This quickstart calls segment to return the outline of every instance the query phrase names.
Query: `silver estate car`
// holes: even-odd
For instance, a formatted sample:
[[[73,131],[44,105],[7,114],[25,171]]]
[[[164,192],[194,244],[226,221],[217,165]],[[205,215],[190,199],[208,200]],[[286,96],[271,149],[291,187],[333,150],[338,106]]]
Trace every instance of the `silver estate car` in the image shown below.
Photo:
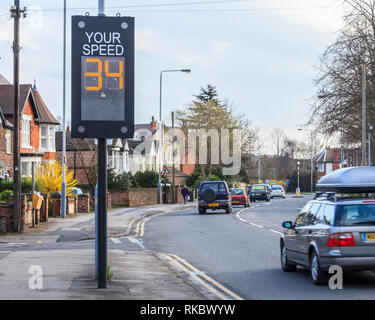
[[[295,221],[287,221],[282,224],[284,232],[280,240],[281,260],[282,269],[286,272],[295,271],[297,265],[309,268],[314,284],[327,284],[328,278],[328,269],[333,265],[340,265],[344,271],[348,269],[361,271],[368,270],[375,272],[375,198],[337,198],[334,194],[318,197],[314,200],[308,202],[298,215]]]

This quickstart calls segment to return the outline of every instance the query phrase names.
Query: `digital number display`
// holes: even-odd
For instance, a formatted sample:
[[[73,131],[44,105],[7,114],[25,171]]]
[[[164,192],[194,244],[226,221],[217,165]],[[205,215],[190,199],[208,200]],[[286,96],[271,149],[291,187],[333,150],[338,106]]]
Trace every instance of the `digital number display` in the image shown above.
[[[125,75],[125,61],[124,57],[83,56],[82,55],[81,60],[82,71],[81,74],[81,112],[82,120],[89,121],[120,121],[125,120],[125,101],[124,97]]]

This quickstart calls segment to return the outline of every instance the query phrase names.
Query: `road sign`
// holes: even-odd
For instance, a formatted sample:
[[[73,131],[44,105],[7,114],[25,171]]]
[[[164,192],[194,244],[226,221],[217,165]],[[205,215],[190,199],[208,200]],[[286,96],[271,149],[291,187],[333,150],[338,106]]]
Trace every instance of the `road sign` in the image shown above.
[[[290,184],[290,180],[288,178],[286,181],[287,186],[288,185]]]
[[[134,130],[134,17],[81,16],[72,16],[72,126],[71,131],[72,137],[79,138],[89,137],[94,138],[132,138]]]
[[[168,170],[166,165],[163,166],[162,174],[168,174],[169,172],[169,170]]]

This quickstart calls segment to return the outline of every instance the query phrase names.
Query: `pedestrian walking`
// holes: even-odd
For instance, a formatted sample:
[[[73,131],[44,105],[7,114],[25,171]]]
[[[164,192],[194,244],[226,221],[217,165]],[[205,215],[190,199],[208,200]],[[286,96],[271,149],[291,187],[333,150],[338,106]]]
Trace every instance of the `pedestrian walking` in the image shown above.
[[[181,191],[181,193],[184,199],[184,204],[186,204],[188,198],[189,192],[189,191],[186,185],[184,185],[184,187]]]

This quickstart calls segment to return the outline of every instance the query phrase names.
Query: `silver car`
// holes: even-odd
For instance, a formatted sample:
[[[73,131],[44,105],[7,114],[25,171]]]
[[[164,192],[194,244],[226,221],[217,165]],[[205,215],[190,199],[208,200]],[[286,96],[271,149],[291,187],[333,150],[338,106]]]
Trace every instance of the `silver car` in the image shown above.
[[[284,231],[280,241],[281,259],[282,269],[286,272],[295,271],[297,265],[309,268],[314,284],[327,284],[328,278],[328,269],[333,265],[340,265],[344,271],[347,269],[360,271],[369,270],[375,271],[375,198],[338,198],[334,196],[324,196],[307,203],[296,218],[295,222],[287,221],[282,224]]]

